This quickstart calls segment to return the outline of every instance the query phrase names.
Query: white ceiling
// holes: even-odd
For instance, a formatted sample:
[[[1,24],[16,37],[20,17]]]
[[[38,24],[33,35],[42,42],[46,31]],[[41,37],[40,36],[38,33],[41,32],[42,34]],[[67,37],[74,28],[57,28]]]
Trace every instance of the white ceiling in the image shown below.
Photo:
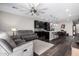
[[[60,21],[61,22],[61,21],[71,21],[71,20],[75,20],[78,19],[78,16],[79,16],[79,4],[78,3],[40,3],[40,5],[38,6],[38,9],[43,9],[43,8],[47,8],[47,10],[43,10],[45,12],[43,15],[42,13],[39,16],[35,16],[35,18],[37,18],[37,19],[41,19],[46,21],[50,21],[51,22],[51,21],[59,22]],[[17,15],[21,15],[22,16],[32,17],[31,15],[28,14],[24,14],[27,13],[29,11],[28,8],[29,8],[28,3],[25,4],[25,3],[17,3],[15,4],[15,3],[4,3],[4,4],[3,3],[0,3],[0,9],[1,11],[9,12],[9,13],[12,13]],[[18,7],[19,9],[14,9],[12,8],[14,6]],[[25,10],[25,11],[21,11],[21,10]],[[52,16],[50,16],[51,14]],[[55,16],[53,17],[53,16]],[[55,17],[55,19],[54,18]],[[34,17],[34,16],[33,17]]]

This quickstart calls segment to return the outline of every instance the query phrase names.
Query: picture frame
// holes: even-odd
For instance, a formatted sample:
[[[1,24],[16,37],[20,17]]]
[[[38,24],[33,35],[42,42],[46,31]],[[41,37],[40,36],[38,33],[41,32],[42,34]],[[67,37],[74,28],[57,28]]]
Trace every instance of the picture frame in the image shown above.
[[[61,27],[63,29],[65,29],[65,24],[62,24]]]

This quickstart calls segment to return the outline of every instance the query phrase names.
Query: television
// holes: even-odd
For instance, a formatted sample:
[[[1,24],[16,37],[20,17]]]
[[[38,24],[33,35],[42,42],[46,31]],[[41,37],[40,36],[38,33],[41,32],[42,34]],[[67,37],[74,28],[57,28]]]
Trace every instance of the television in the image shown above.
[[[34,25],[35,23],[34,27],[38,29],[41,28],[39,29],[43,29],[49,31],[50,31],[50,23],[48,22],[39,21],[35,20]]]
[[[34,22],[35,24],[35,28],[42,28],[40,29],[44,28],[44,22],[40,21],[36,21]]]

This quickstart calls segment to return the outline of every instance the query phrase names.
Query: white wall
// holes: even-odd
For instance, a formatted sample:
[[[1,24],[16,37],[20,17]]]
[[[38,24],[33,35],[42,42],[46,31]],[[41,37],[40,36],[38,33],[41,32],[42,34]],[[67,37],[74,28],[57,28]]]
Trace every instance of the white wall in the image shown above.
[[[14,27],[18,30],[34,30],[34,20],[30,18],[21,16],[15,15],[9,13],[3,12],[0,11],[0,31],[4,31],[10,33],[11,33],[11,28]]]
[[[79,33],[79,24],[76,24],[76,32]]]
[[[16,27],[18,31],[19,30],[34,30],[34,22],[33,18],[24,17],[22,16],[14,15],[9,13],[3,12],[0,11],[0,31],[4,31],[10,33],[11,33],[11,29],[12,27]],[[70,34],[68,35],[72,35],[72,22],[62,22],[58,23],[58,26],[57,26],[55,31],[57,31],[61,30],[61,24],[65,24],[66,25],[65,30],[66,31],[68,31],[66,32]]]
[[[58,23],[56,27],[55,26],[55,31],[60,31],[61,29],[61,25],[64,24],[65,24],[65,29],[64,30],[68,33],[69,33],[70,36],[72,36],[72,25],[73,25],[72,21],[70,22],[62,22]]]
[[[72,36],[72,31],[73,33],[72,29],[73,23],[71,22],[67,23],[65,23],[66,27],[65,26],[65,31],[67,31],[67,33],[70,33],[68,34]]]

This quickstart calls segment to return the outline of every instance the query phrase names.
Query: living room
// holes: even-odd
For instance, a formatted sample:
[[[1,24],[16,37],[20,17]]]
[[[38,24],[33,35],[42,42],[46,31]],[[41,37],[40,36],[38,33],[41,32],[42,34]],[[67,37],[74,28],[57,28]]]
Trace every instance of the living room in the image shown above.
[[[77,10],[75,6],[78,6],[79,4],[73,4],[75,3],[70,4],[66,3],[68,4],[61,3],[51,4],[53,3],[49,4],[45,4],[41,3],[39,5],[35,6],[34,4],[28,3],[22,4],[24,3],[1,3],[0,6],[0,33],[1,31],[0,37],[1,35],[0,39],[7,39],[7,35],[8,36],[11,38],[8,40],[13,39],[14,43],[11,42],[13,41],[8,41],[8,43],[4,44],[6,42],[1,41],[0,44],[2,44],[4,47],[8,52],[7,54],[7,52],[3,53],[5,52],[0,52],[0,55],[6,55],[10,56],[8,55],[17,56],[19,55],[24,56],[72,56],[71,43],[75,34],[74,33],[76,29],[74,31],[73,27],[74,28],[73,24],[73,20],[77,18],[77,16],[75,16],[73,19],[73,13],[74,15],[78,15]],[[12,48],[9,48],[11,47],[6,45],[8,45],[9,42],[11,46],[12,45]],[[4,49],[0,50],[0,51],[4,51],[2,50]],[[76,13],[76,14],[74,13],[75,11]],[[75,55],[74,53],[73,55]],[[26,43],[28,44],[25,44]]]

